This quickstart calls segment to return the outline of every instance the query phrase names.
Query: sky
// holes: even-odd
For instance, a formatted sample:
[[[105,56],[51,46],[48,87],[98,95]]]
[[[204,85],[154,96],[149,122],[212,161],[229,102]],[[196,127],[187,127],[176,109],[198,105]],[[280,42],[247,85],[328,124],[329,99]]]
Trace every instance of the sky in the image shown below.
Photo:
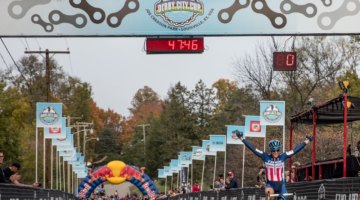
[[[167,97],[168,90],[179,81],[191,91],[200,79],[209,87],[215,82],[222,78],[236,80],[233,63],[245,55],[255,52],[255,47],[269,38],[259,37],[205,37],[204,40],[206,50],[201,54],[167,54],[147,55],[144,49],[145,38],[136,37],[132,38],[122,38],[118,37],[104,38],[63,38],[2,38],[16,61],[23,57],[25,49],[33,51],[49,49],[51,51],[64,51],[69,50],[71,54],[57,54],[52,57],[63,67],[65,72],[72,76],[80,78],[82,82],[87,82],[91,84],[93,92],[93,97],[99,107],[105,109],[109,108],[124,116],[130,116],[128,108],[130,108],[132,99],[137,91],[145,86],[149,86],[163,99]],[[0,44],[0,52],[8,66],[13,65],[12,60],[2,44]],[[0,69],[7,67],[0,59]]]

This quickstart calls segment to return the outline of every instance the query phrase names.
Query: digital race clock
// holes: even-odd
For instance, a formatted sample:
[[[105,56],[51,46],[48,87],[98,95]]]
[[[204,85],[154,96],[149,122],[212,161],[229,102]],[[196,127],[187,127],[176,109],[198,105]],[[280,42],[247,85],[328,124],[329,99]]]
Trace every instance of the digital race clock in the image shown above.
[[[275,71],[295,71],[297,67],[296,64],[296,52],[274,52],[273,55],[273,66]]]
[[[145,47],[147,54],[155,54],[160,53],[164,54],[169,53],[202,53],[204,50],[204,39],[202,38],[146,38],[146,47]]]

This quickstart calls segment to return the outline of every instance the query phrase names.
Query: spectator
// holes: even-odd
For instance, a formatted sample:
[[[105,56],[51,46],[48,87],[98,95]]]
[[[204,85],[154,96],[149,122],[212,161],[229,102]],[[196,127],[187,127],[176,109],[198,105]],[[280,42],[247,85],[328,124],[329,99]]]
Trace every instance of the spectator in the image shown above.
[[[355,148],[354,156],[359,157],[360,157],[360,152],[359,154],[360,150],[360,139],[357,143],[356,150]]]
[[[5,176],[5,178],[7,182],[11,182],[10,179],[11,176],[15,174],[17,174],[20,169],[20,167],[21,167],[19,163],[13,163],[12,165],[3,169],[3,172]]]
[[[265,189],[263,188],[265,188],[266,182],[265,169],[262,167],[260,167],[259,170],[259,172],[257,176],[257,185],[254,186],[257,188]]]
[[[201,190],[197,180],[193,183],[195,184],[192,186],[192,190],[190,191],[195,192],[200,192]]]
[[[228,183],[225,187],[225,189],[229,189],[238,188],[237,179],[232,171],[229,171],[227,174]]]
[[[6,183],[6,180],[5,175],[2,169],[2,165],[4,160],[4,154],[2,150],[0,150],[0,183]]]

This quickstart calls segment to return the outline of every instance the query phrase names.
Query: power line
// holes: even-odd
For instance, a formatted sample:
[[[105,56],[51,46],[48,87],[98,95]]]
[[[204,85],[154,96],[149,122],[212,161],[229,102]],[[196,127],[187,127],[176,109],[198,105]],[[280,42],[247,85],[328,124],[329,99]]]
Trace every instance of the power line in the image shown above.
[[[0,52],[0,55],[4,64],[5,64],[6,68],[9,69],[9,67],[4,58],[2,54]]]
[[[13,62],[16,67],[17,67],[19,71],[20,73],[20,69],[13,57],[7,46],[3,40],[3,39],[1,36],[0,39],[2,42],[6,50]]]
[[[73,71],[73,67],[72,63],[71,54],[68,54],[69,61],[70,67],[70,74],[73,75],[74,75]],[[66,37],[65,39],[64,37],[65,41],[67,50],[69,50],[69,45]]]

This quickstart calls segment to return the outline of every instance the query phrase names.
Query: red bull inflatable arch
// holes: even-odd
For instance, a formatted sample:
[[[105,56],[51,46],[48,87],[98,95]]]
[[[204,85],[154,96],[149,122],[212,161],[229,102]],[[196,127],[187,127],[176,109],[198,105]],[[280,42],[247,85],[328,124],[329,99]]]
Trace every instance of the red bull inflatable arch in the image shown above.
[[[106,165],[97,169],[93,173],[88,175],[79,185],[78,190],[78,194],[80,198],[89,198],[95,189],[95,188],[106,181],[112,184],[120,184],[126,181],[130,182],[134,185],[141,191],[143,195],[147,195],[151,199],[155,199],[158,193],[158,191],[155,185],[148,175],[145,174],[135,167],[128,165],[121,161],[112,161]]]

